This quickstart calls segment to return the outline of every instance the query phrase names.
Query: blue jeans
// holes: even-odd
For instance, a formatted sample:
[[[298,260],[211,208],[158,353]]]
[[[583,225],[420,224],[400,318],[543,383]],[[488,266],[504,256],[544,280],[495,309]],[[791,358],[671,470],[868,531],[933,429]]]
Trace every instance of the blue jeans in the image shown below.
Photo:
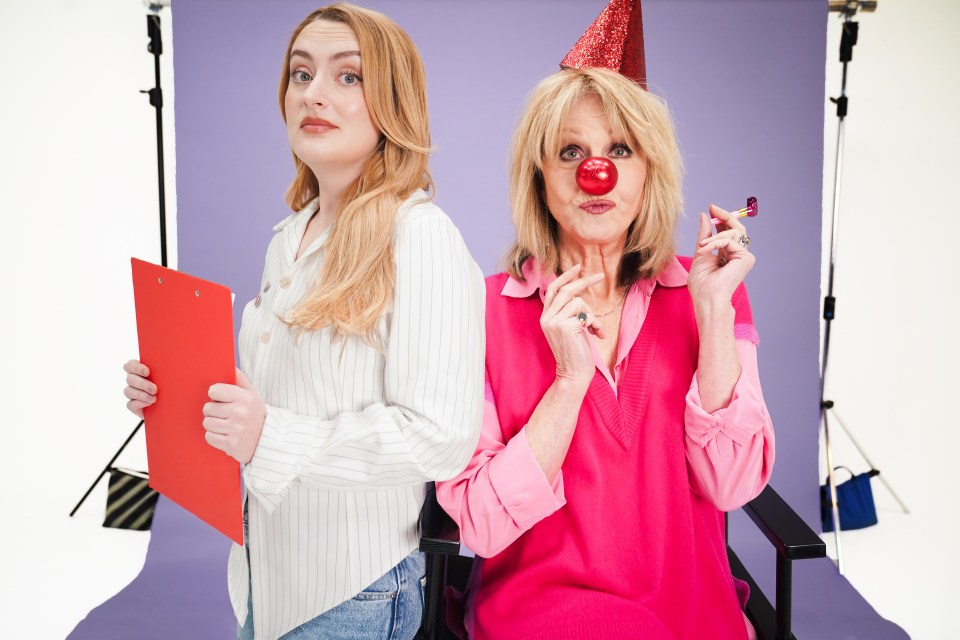
[[[424,600],[425,557],[420,551],[414,551],[396,566],[352,598],[283,635],[281,640],[412,640],[421,625]],[[237,640],[254,640],[252,598],[252,586],[248,596],[248,612],[243,626],[238,629]]]

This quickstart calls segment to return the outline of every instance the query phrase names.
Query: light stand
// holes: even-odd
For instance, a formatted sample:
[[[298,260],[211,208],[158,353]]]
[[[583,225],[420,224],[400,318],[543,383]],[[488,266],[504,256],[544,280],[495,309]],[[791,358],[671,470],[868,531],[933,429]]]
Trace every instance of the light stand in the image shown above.
[[[162,37],[159,11],[165,6],[170,6],[170,0],[150,0],[144,3],[148,7],[147,22],[147,32],[149,40],[146,50],[153,55],[154,65],[155,84],[153,88],[140,92],[148,95],[150,104],[155,108],[157,148],[161,257],[161,265],[167,267],[167,255],[164,164],[162,115],[163,100],[160,82],[160,56],[162,52]],[[109,473],[114,463],[145,422],[141,419],[126,440],[99,474],[96,479],[69,514],[71,518],[105,475]]]
[[[838,571],[842,575],[844,571],[841,541],[841,531],[830,436],[828,414],[833,411],[838,423],[865,461],[873,468],[873,464],[849,430],[836,415],[833,401],[825,398],[825,385],[832,320],[835,316],[835,298],[833,294],[834,276],[838,242],[838,228],[840,208],[840,191],[845,117],[848,109],[848,99],[846,95],[847,65],[852,59],[853,48],[857,41],[858,23],[852,19],[858,9],[868,12],[876,11],[877,2],[866,0],[829,0],[829,12],[843,12],[843,28],[840,47],[840,61],[843,65],[840,97],[829,99],[837,105],[838,129],[834,184],[834,197],[831,227],[831,244],[827,294],[824,299],[823,316],[825,325],[821,367],[820,392],[820,422],[824,433],[830,502],[834,526]],[[881,474],[879,478],[906,514],[910,512]]]
[[[141,93],[148,94],[150,104],[155,107],[157,150],[157,166],[158,172],[161,260],[162,267],[168,266],[167,257],[164,158],[162,113],[163,103],[162,90],[160,84],[160,56],[162,52],[162,38],[159,11],[162,5],[158,3],[149,5],[151,12],[146,16],[149,41],[147,49],[153,56],[154,62],[155,86],[148,90],[141,90]]]

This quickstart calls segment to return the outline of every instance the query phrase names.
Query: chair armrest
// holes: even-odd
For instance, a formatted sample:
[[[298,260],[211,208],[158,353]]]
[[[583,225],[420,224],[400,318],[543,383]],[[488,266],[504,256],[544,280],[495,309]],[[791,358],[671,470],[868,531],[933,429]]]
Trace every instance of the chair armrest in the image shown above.
[[[732,549],[727,547],[728,559],[732,574],[737,578],[747,583],[749,587],[749,598],[747,602],[745,612],[755,630],[758,640],[775,640],[777,636],[777,616],[774,608]],[[795,636],[791,633],[788,639],[796,640]]]
[[[750,585],[751,593],[747,608],[747,614],[754,626],[759,638],[775,640],[796,640],[791,630],[792,624],[792,561],[826,557],[826,545],[786,502],[768,484],[759,496],[744,506],[744,510],[759,529],[775,547],[777,551],[775,609],[770,603],[728,545],[728,553],[732,572]]]
[[[779,556],[788,560],[819,558],[826,557],[826,545],[820,538],[792,508],[768,484],[757,498],[747,504],[742,508],[775,547]]]

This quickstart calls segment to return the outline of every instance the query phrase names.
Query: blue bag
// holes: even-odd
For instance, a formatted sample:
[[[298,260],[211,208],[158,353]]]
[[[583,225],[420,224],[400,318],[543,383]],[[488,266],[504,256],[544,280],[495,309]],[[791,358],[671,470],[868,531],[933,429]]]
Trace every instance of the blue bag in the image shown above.
[[[855,474],[846,467],[837,467],[833,470],[844,469],[850,473],[850,479],[836,485],[837,499],[841,530],[849,530],[865,528],[877,524],[878,520],[870,483],[870,479],[880,473],[876,468],[861,474]],[[834,526],[829,484],[820,485],[821,517],[823,532],[834,532]]]

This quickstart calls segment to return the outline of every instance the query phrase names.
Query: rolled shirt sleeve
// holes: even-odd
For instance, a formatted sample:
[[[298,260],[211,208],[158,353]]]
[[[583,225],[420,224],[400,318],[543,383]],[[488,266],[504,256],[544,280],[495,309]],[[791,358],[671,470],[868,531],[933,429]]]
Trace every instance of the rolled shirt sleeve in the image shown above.
[[[463,543],[481,557],[490,557],[500,552],[537,523],[555,512],[566,504],[563,489],[562,470],[551,485],[537,462],[527,440],[524,428],[508,440],[504,439],[495,403],[488,385],[484,407],[481,434],[477,449],[464,471],[451,480],[437,483],[437,500],[459,526]]]
[[[737,338],[736,346],[741,366],[741,372],[728,405],[711,413],[706,412],[701,405],[697,375],[694,375],[686,400],[685,416],[686,452],[691,482],[694,491],[709,500],[720,510],[729,511],[737,509],[757,496],[769,480],[774,461],[774,435],[771,421],[763,399],[758,373],[756,344],[753,339]]]

